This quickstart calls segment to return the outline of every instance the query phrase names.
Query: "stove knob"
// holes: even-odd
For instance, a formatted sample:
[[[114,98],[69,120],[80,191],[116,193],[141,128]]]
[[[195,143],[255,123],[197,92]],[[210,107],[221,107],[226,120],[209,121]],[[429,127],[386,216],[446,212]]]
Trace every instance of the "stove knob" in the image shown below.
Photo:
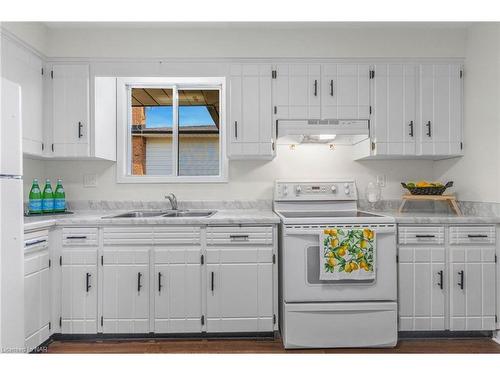
[[[350,191],[349,188],[346,188],[345,190],[345,194],[348,195],[350,195]]]
[[[302,190],[300,185],[297,185],[295,189],[297,194],[300,194]]]
[[[283,188],[283,194],[284,196],[288,195],[288,188],[289,187],[285,186]]]
[[[331,187],[331,191],[332,193],[336,193],[337,188],[335,187],[337,186],[333,185]]]

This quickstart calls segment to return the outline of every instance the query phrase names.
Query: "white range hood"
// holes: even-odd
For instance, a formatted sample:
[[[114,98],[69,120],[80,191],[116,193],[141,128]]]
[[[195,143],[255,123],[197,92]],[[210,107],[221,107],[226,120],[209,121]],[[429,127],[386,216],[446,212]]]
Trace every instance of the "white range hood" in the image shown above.
[[[339,143],[354,144],[369,137],[369,120],[350,120],[328,119],[326,120],[278,120],[277,127],[278,143]]]

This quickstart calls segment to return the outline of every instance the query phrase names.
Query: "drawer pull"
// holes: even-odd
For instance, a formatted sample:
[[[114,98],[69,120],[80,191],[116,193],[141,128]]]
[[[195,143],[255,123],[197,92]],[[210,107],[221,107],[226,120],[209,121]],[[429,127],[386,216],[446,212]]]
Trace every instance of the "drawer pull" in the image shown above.
[[[417,238],[434,238],[437,236],[433,235],[426,235],[418,234],[414,236]]]
[[[463,270],[459,272],[458,273],[460,277],[460,280],[458,284],[459,285],[461,290],[465,289],[464,288],[464,272]]]
[[[211,290],[213,293],[214,289],[214,272],[211,272]]]
[[[443,289],[443,270],[438,271],[439,279],[438,285],[442,291]]]
[[[87,236],[68,236],[65,238],[69,240],[72,239],[87,239]]]
[[[248,241],[249,239],[249,235],[230,235],[231,242],[232,241]]]
[[[137,290],[139,293],[142,287],[141,283],[142,273],[139,272],[138,275],[137,288]]]
[[[488,235],[482,234],[468,234],[467,237],[470,238],[488,238]]]
[[[162,276],[161,272],[159,272],[158,275],[158,292],[161,292],[162,286],[161,282]]]
[[[28,247],[43,243],[47,242],[47,240],[45,239],[38,239],[36,240],[26,241],[25,243],[25,247]]]
[[[90,273],[86,273],[86,292],[90,292],[89,291],[91,287],[90,280],[91,275]]]

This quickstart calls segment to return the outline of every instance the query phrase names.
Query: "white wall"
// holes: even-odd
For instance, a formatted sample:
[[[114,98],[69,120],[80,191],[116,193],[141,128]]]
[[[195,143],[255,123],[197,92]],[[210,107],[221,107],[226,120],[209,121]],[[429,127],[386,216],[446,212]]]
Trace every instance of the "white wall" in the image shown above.
[[[119,27],[81,28],[48,28],[47,55],[55,57],[122,57],[133,58],[156,57],[295,57],[299,58],[330,57],[380,57],[384,58],[429,57],[463,57],[465,53],[466,31],[465,27],[421,25],[399,25],[340,26],[311,25],[293,27],[288,24],[283,26],[256,25],[252,27],[248,25],[228,28],[227,25],[213,27],[199,26],[140,28],[124,29]],[[387,186],[383,191],[384,198],[398,199],[402,191],[399,182],[407,180],[434,179],[434,161],[375,161],[353,162],[350,147],[340,146],[333,152],[326,146],[314,146],[306,145],[298,147],[293,151],[286,146],[278,146],[278,156],[271,162],[255,161],[251,162],[231,161],[229,171],[229,184],[170,184],[140,185],[115,184],[115,163],[94,161],[46,161],[38,177],[43,178],[42,173],[53,180],[62,177],[69,199],[152,200],[163,199],[165,193],[172,191],[182,200],[259,199],[272,199],[272,186],[276,178],[352,177],[356,179],[362,196],[368,181],[376,179],[376,175],[387,175]],[[83,174],[97,174],[98,188],[83,188]],[[39,169],[38,162],[27,161],[33,165],[33,174]]]
[[[465,157],[458,159],[454,159],[436,162],[434,166],[435,179],[455,181],[457,193],[462,200],[500,202],[500,103],[500,24],[495,24],[473,25],[469,30],[466,45],[466,54],[464,84],[464,147]]]

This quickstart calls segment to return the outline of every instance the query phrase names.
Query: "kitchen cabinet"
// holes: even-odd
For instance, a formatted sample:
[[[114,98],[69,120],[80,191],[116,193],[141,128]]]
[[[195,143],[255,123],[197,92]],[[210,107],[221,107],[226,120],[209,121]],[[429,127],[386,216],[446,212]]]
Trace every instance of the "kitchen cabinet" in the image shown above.
[[[89,102],[90,95],[89,86],[89,64],[54,64],[51,71],[52,85],[52,121],[53,125],[52,134],[52,142],[53,146],[52,156],[59,157],[86,157],[90,155],[89,134],[90,117]]]
[[[372,137],[376,147],[373,151],[373,155],[393,155],[412,156],[416,155],[416,144],[420,134],[417,118],[417,76],[417,65],[411,64],[376,64],[374,68],[375,74],[373,81],[373,90],[371,123]]]
[[[273,266],[276,258],[272,244],[272,227],[248,227],[244,228],[224,227],[207,228],[207,266],[206,271],[207,299],[207,332],[249,332],[272,331],[275,323],[274,308]]]
[[[321,79],[321,64],[276,64],[274,74],[273,100],[275,108],[275,119],[321,119],[321,94],[322,90]]]
[[[371,114],[370,119],[370,138],[354,145],[354,159],[401,158],[420,158],[437,160],[463,155],[463,81],[463,66],[457,63],[421,64],[382,64],[375,64],[372,82]]]
[[[370,106],[370,64],[340,63],[338,64],[322,64],[321,69],[321,119],[368,119]]]
[[[494,330],[496,326],[496,230],[494,226],[477,226],[423,227],[401,226],[399,230],[399,330],[406,331],[450,330],[455,331]]]
[[[2,49],[1,59],[2,69],[2,76],[20,85],[22,92],[21,98],[22,102],[21,108],[22,112],[22,148],[24,154],[36,156],[41,156],[44,154],[45,146],[43,126],[43,93],[44,75],[46,72],[43,68],[43,61],[41,57],[18,43],[3,35],[1,36]]]
[[[228,156],[233,159],[272,159],[275,155],[275,141],[273,129],[272,108],[272,66],[268,64],[232,64],[230,70],[230,92],[229,151]]]
[[[26,350],[31,351],[44,342],[51,336],[51,295],[50,258],[48,246],[48,231],[44,230],[25,234],[24,259],[24,310],[25,346]]]

